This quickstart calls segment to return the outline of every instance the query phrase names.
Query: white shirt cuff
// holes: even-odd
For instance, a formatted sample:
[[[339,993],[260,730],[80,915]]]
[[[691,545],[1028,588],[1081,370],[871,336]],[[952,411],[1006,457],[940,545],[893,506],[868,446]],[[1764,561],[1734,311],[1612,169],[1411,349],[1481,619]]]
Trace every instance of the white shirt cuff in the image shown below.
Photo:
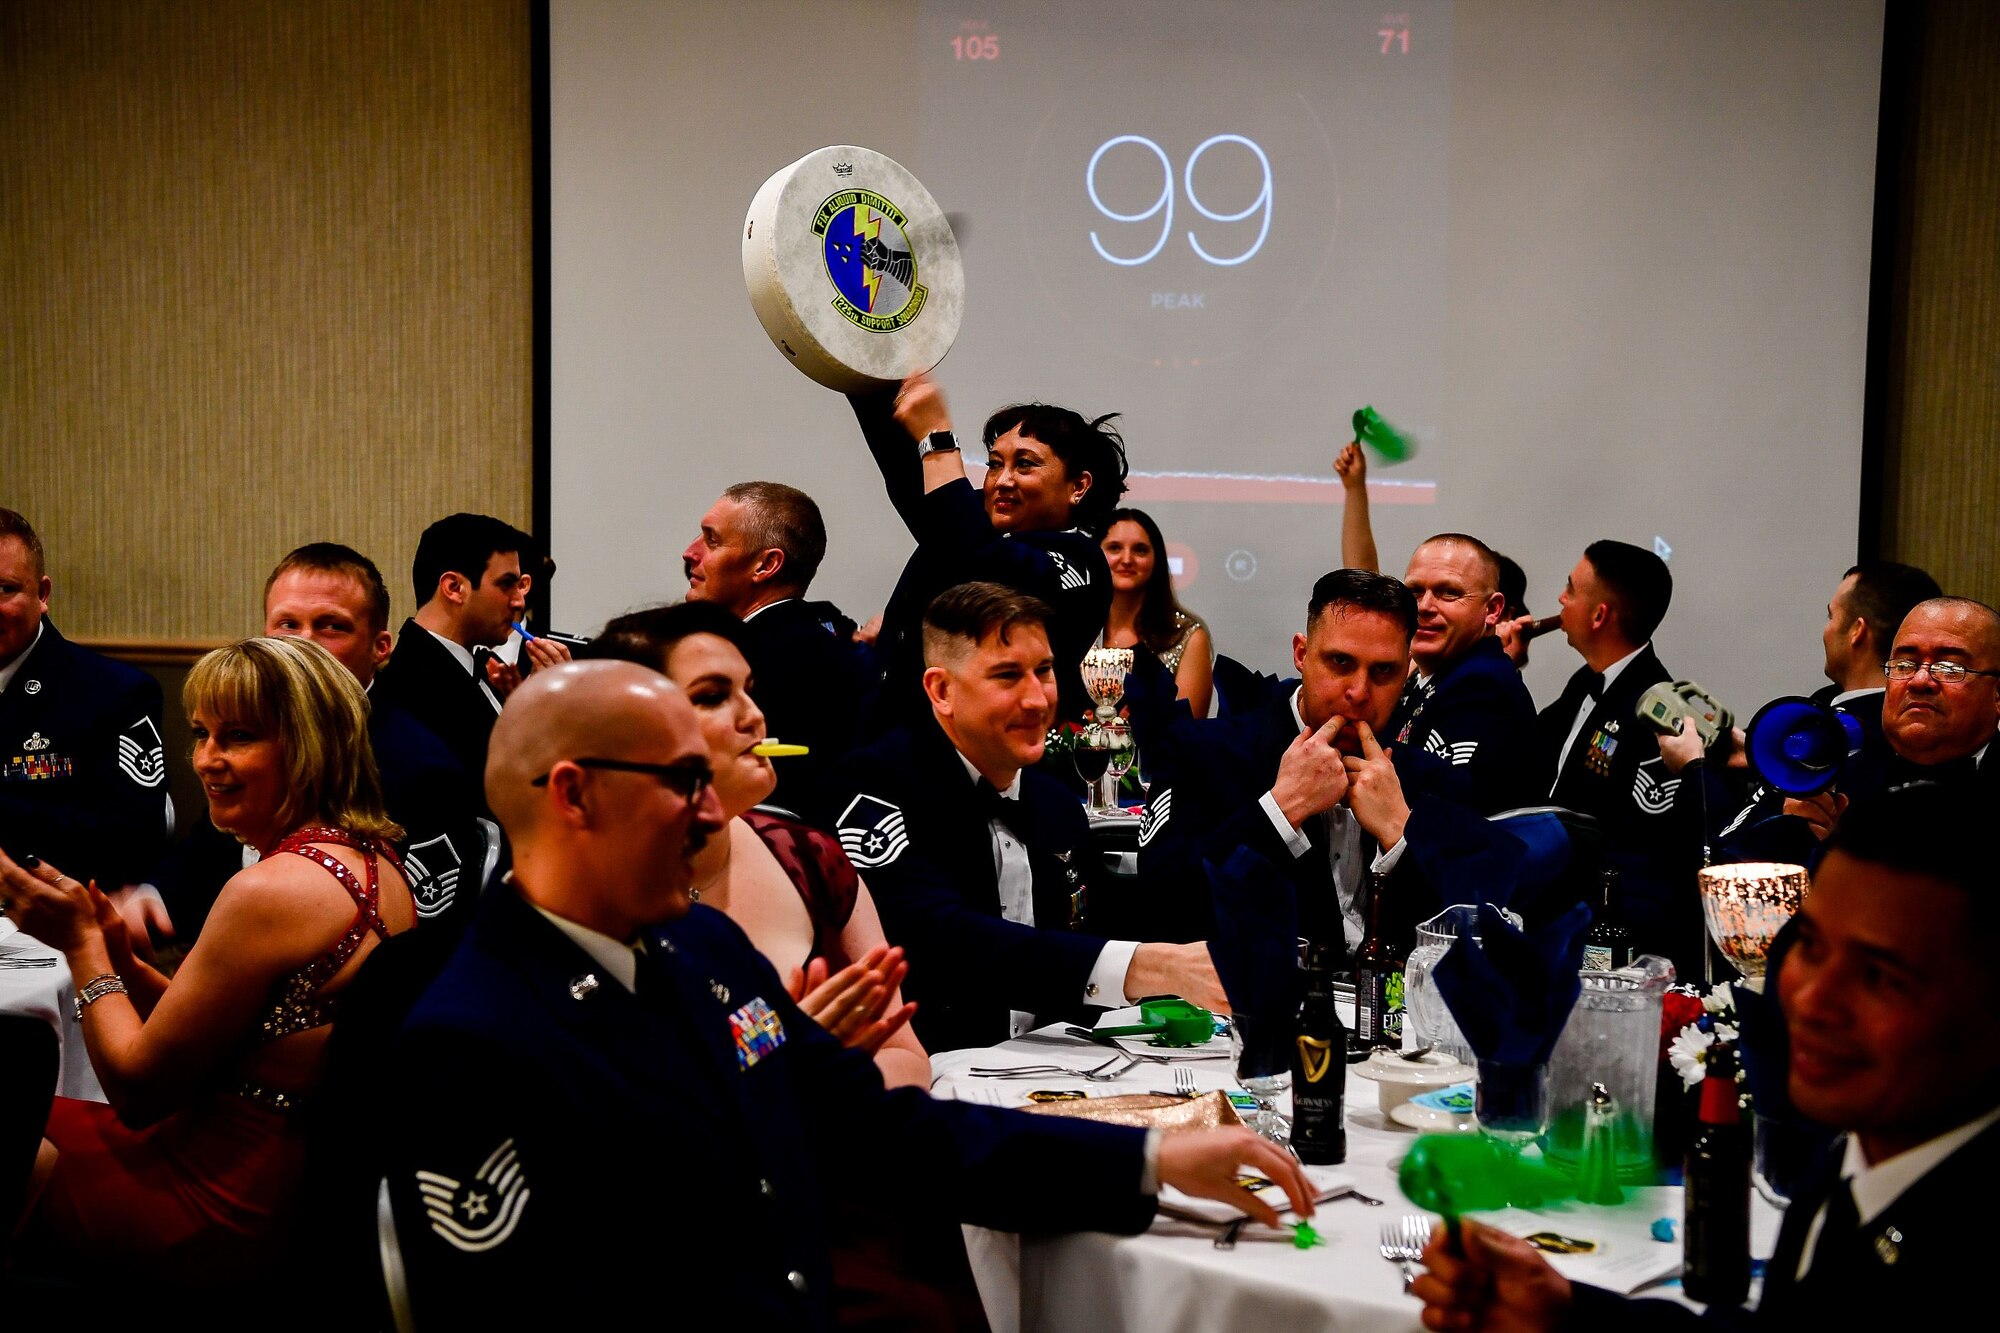
[[[1310,840],[1290,824],[1283,814],[1272,792],[1268,791],[1260,798],[1259,805],[1266,813],[1291,855],[1295,858],[1304,854],[1310,847]]]
[[[1160,1191],[1158,1168],[1159,1145],[1163,1131],[1156,1126],[1147,1128],[1143,1151],[1142,1179],[1140,1183],[1141,1193],[1156,1197]]]
[[[1126,995],[1126,977],[1138,946],[1138,942],[1108,941],[1102,949],[1088,977],[1083,998],[1085,1004],[1103,1008],[1120,1007],[1137,1001]]]
[[[1387,874],[1393,871],[1407,848],[1407,838],[1403,837],[1391,847],[1379,852],[1371,864],[1371,870],[1376,873]]]

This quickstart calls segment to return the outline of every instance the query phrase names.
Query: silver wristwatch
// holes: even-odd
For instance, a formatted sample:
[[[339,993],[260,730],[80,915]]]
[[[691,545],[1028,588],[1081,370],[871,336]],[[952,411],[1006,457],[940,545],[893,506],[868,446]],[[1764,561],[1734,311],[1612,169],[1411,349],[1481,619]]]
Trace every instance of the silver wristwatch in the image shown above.
[[[953,433],[949,430],[940,430],[929,433],[919,444],[919,457],[924,458],[938,453],[959,451],[960,447]]]

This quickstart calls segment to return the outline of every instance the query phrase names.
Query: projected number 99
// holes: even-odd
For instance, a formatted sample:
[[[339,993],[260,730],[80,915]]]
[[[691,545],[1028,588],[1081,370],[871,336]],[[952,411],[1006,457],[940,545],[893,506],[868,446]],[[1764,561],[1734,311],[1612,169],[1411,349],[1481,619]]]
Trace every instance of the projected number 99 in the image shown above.
[[[1258,144],[1242,135],[1218,134],[1204,141],[1188,156],[1180,180],[1189,203],[1199,216],[1217,224],[1244,223],[1260,213],[1255,239],[1243,252],[1228,256],[1210,252],[1190,229],[1185,238],[1197,257],[1215,266],[1232,267],[1246,262],[1257,254],[1268,237],[1272,211],[1272,176],[1269,158]],[[1103,260],[1122,267],[1138,267],[1160,255],[1172,234],[1175,196],[1175,172],[1167,152],[1156,142],[1139,135],[1121,135],[1103,142],[1092,155],[1086,171],[1086,185],[1092,205],[1109,220],[1123,224],[1142,224],[1160,216],[1159,233],[1149,249],[1138,255],[1113,254],[1095,229],[1090,232],[1091,245]],[[1202,201],[1195,188],[1196,167],[1210,150],[1229,144],[1254,155],[1261,172],[1262,184],[1248,204],[1237,212],[1217,212]],[[1108,154],[1124,145],[1133,146],[1123,151],[1148,152],[1157,158],[1161,172],[1161,191],[1151,205],[1139,212],[1122,213],[1105,204],[1098,190],[1099,165]]]

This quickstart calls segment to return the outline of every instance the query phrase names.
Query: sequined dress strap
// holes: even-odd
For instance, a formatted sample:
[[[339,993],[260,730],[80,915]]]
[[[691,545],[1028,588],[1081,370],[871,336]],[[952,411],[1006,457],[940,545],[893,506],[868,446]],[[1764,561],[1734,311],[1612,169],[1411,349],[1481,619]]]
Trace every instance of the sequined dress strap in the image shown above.
[[[288,836],[271,854],[296,854],[325,868],[357,903],[356,918],[331,949],[282,979],[274,989],[272,999],[260,1023],[258,1041],[267,1042],[330,1023],[334,1017],[335,1001],[319,999],[317,991],[351,959],[370,930],[386,941],[390,934],[379,913],[378,854],[401,868],[393,853],[377,847],[372,840],[355,838],[343,831],[324,827],[308,827]],[[329,843],[358,850],[363,854],[366,883],[358,879],[345,863],[315,843]]]

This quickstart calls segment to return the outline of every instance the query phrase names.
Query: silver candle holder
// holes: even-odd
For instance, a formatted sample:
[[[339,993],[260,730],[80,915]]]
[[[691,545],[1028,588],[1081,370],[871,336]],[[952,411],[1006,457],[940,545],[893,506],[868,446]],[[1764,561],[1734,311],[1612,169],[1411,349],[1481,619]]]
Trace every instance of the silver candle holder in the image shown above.
[[[1809,892],[1810,880],[1804,867],[1783,863],[1739,863],[1704,867],[1698,872],[1706,928],[1718,949],[1740,973],[1744,985],[1757,992],[1763,989],[1770,946],[1783,925],[1797,912]]]

